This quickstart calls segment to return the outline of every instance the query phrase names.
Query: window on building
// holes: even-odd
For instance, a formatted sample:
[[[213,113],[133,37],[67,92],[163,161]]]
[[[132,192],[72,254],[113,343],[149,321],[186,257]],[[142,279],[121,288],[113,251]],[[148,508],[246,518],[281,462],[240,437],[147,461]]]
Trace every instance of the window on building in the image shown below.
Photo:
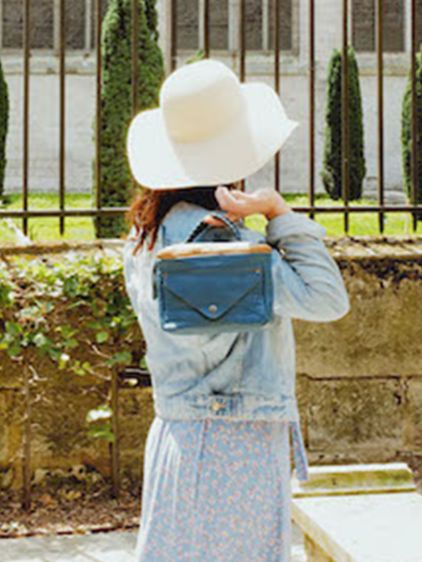
[[[52,48],[54,40],[54,8],[52,0],[36,0],[31,3],[31,19],[30,44],[32,48]],[[23,3],[16,0],[2,0],[2,44],[3,48],[21,48],[23,43]]]
[[[374,52],[376,48],[376,20],[375,18],[376,0],[353,0],[352,5],[352,41],[356,51],[365,51]],[[383,50],[386,52],[402,52],[406,50],[405,39],[405,0],[384,0],[383,5]],[[422,6],[422,0],[418,0],[421,6]]]
[[[213,7],[210,10],[210,43],[211,47],[221,49],[228,49],[229,45],[228,34],[229,11],[228,0],[211,0],[209,4]]]
[[[97,10],[97,0],[91,0],[91,9],[90,20],[91,24],[90,35],[89,44],[90,42],[91,49],[95,49],[96,43],[96,32]],[[110,0],[101,0],[101,7],[102,19],[105,16]]]
[[[246,50],[261,50],[272,49],[274,45],[274,0],[245,0],[245,24]],[[238,3],[228,0],[210,0],[210,49],[228,49],[230,45],[229,37],[236,37],[238,33],[239,22],[238,17]],[[201,0],[177,0],[177,18],[178,48],[195,50],[201,47]],[[292,0],[280,0],[280,20],[278,28],[280,35],[280,45],[282,50],[290,50],[292,46]]]
[[[280,46],[282,50],[291,50],[293,45],[292,38],[292,0],[284,1],[280,1],[280,20],[278,26],[280,37]],[[269,1],[268,29],[269,37],[269,45],[270,49],[274,47],[274,22],[275,20],[273,16],[274,12],[274,0]]]
[[[199,48],[199,4],[198,0],[178,0],[177,5],[177,43],[179,48],[191,49],[196,50]]]
[[[87,50],[94,48],[95,44],[95,28],[96,0],[65,0],[65,23],[66,49]],[[34,49],[52,49],[59,46],[53,43],[58,40],[59,35],[58,31],[60,24],[60,4],[55,0],[30,0],[30,47]],[[0,12],[2,16],[1,25],[1,44],[2,48],[16,49],[23,48],[24,4],[23,0],[0,0]],[[102,0],[102,13],[105,14],[109,0]]]
[[[70,50],[90,50],[95,49],[97,0],[64,0],[65,10],[66,48]],[[60,19],[60,3],[56,0],[30,0],[30,46],[34,49],[58,49]],[[274,45],[274,0],[245,0],[245,24],[246,50],[263,50],[272,49]],[[236,48],[239,28],[238,13],[238,2],[234,0],[210,0],[210,48],[215,49],[223,49]],[[178,49],[198,50],[203,42],[203,23],[202,19],[204,0],[177,0],[177,9]],[[12,49],[21,49],[23,44],[24,0],[0,0],[0,13],[2,17],[0,24],[0,47]],[[281,50],[290,50],[292,46],[292,0],[280,0],[280,21],[278,26]],[[101,0],[103,17],[110,0]],[[157,0],[164,2],[169,0]]]
[[[265,16],[264,12],[266,7],[262,1],[252,0],[245,0],[245,45],[247,50],[258,50],[263,48],[263,28]]]
[[[85,12],[86,6],[86,0],[73,0],[65,2],[65,11],[66,43],[66,47],[72,49],[85,49],[85,28],[87,21]]]

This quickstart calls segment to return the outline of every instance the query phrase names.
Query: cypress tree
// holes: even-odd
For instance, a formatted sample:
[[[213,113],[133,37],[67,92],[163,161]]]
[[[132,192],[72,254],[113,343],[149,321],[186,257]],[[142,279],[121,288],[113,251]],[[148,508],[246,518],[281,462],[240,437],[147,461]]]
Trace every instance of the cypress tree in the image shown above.
[[[145,11],[147,23],[149,29],[154,40],[158,40],[158,17],[156,7],[156,0],[145,0]]]
[[[4,74],[2,65],[0,60],[0,196],[2,196],[4,192],[4,183],[6,163],[6,139],[8,130],[9,114],[9,101],[8,86]]]
[[[341,92],[342,70],[342,55],[338,49],[334,49],[328,68],[326,118],[324,137],[324,145],[323,168],[321,172],[321,176],[325,189],[332,199],[336,200],[342,197],[342,134],[341,130],[342,116],[342,97]],[[364,152],[363,117],[358,65],[353,47],[349,46],[348,52],[349,112],[349,145],[350,149],[349,164],[349,200],[360,199],[362,195],[362,183],[366,173],[366,166]]]
[[[111,0],[104,19],[102,39],[102,86],[101,109],[101,149],[100,153],[101,171],[100,177],[101,187],[101,200],[103,206],[127,206],[133,197],[132,181],[126,151],[127,130],[132,118],[132,87],[131,80],[132,70],[131,59],[132,17],[131,0]],[[154,0],[148,0],[148,18],[145,0],[139,0],[138,63],[138,82],[137,87],[138,103],[137,112],[158,106],[159,90],[164,77],[164,67],[162,54],[157,43],[158,31],[148,26],[157,22]],[[121,237],[126,228],[124,216],[104,217],[94,219],[97,238]]]
[[[402,167],[406,193],[410,203],[412,200],[412,177],[411,170],[412,148],[412,103],[411,80],[411,74],[409,70],[408,79],[402,102],[401,129],[402,159]],[[417,155],[416,190],[416,203],[422,203],[422,46],[416,56],[416,103]],[[418,220],[422,220],[422,215],[417,215]]]

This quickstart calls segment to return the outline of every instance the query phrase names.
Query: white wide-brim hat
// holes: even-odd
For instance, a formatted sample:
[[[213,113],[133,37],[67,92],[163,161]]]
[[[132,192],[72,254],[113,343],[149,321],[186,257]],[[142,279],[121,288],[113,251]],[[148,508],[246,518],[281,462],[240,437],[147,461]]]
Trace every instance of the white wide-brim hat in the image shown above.
[[[207,59],[185,65],[170,74],[163,84],[160,93],[160,108],[145,110],[134,117],[129,127],[127,139],[127,151],[130,168],[136,181],[143,186],[152,189],[166,189],[225,184],[241,180],[259,170],[276,154],[299,123],[288,118],[279,97],[271,87],[263,83],[252,83],[242,84],[234,73],[224,64],[215,60]]]

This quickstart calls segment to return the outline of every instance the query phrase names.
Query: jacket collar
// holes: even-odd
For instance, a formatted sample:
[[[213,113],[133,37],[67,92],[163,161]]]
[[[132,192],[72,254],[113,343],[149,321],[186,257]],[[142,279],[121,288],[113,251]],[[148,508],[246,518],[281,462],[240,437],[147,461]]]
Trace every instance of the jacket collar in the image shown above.
[[[178,201],[166,214],[160,224],[163,237],[163,245],[167,245],[180,242],[184,242],[192,231],[201,220],[212,211],[199,205],[190,202],[182,201]]]

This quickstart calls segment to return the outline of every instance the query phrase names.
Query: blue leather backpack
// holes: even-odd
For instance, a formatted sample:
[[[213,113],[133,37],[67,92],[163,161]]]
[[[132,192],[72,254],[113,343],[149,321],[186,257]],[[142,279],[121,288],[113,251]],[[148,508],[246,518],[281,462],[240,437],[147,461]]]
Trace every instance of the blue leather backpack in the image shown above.
[[[202,220],[197,224],[185,242],[168,245],[158,251],[153,268],[153,298],[158,298],[160,323],[163,330],[177,334],[194,334],[258,330],[273,319],[273,289],[271,269],[272,247],[265,243],[242,241],[238,226],[220,211],[216,211],[209,214],[223,221],[230,234],[225,241],[197,241],[205,238],[210,229],[221,232],[221,228],[209,224]]]

